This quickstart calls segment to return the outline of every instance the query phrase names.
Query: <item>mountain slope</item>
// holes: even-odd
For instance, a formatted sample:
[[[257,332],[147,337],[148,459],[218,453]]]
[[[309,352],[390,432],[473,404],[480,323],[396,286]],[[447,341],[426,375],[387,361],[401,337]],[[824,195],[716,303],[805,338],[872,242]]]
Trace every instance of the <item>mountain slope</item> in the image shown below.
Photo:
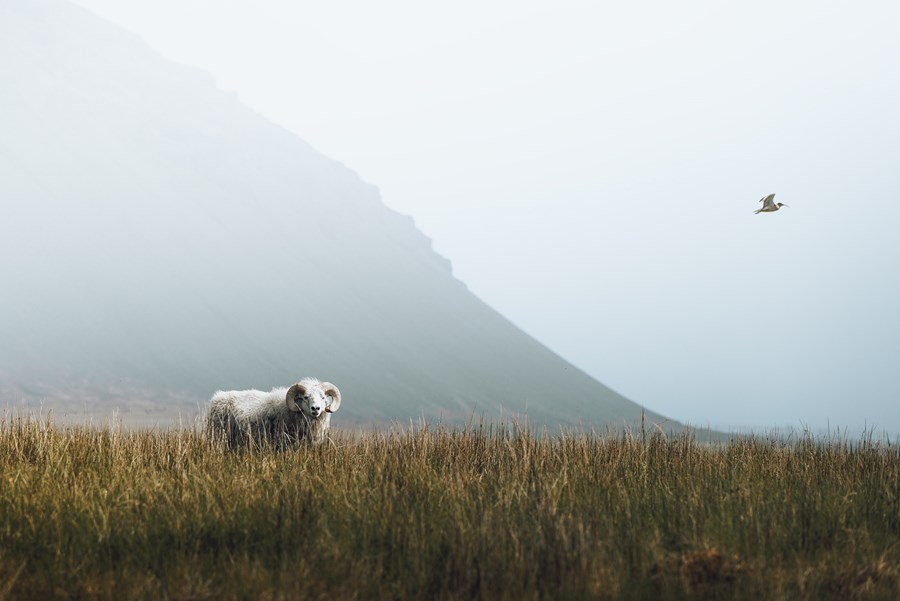
[[[192,410],[218,388],[270,388],[311,374],[338,383],[346,400],[339,418],[353,424],[443,416],[449,422],[504,408],[550,425],[637,420],[641,408],[600,384],[543,347],[470,293],[409,219],[384,207],[376,189],[340,164],[324,157],[303,141],[246,108],[201,72],[165,61],[135,37],[77,7],[57,0],[3,0],[0,4],[0,242],[0,401],[32,405],[39,401],[63,413],[115,405],[129,418],[163,420]]]

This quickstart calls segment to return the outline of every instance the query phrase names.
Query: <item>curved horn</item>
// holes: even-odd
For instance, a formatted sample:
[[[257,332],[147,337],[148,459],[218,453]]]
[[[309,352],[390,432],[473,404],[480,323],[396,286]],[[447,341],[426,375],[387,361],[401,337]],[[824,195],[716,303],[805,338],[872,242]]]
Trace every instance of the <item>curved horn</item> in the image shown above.
[[[337,387],[329,382],[323,382],[321,385],[324,392],[327,396],[331,397],[331,401],[326,408],[326,412],[330,413],[334,413],[339,409],[341,402],[341,393]]]
[[[286,403],[289,410],[293,412],[298,412],[301,410],[297,401],[302,397],[306,395],[307,391],[306,385],[301,383],[297,383],[288,390],[286,396]]]

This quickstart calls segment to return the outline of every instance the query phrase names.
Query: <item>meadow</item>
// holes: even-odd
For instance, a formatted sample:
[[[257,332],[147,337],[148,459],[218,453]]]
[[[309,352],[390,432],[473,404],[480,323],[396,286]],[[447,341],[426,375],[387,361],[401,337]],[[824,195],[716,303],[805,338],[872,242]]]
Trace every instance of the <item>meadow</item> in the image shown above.
[[[196,430],[130,431],[117,426],[103,428],[69,427],[7,415],[0,423],[0,601],[11,599],[387,599],[900,599],[900,446],[874,437],[816,439],[809,436],[743,438],[720,444],[699,443],[689,434],[668,437],[661,433],[540,433],[513,426],[423,427],[387,432],[335,433],[331,443],[284,453],[264,448],[230,452],[208,442]]]

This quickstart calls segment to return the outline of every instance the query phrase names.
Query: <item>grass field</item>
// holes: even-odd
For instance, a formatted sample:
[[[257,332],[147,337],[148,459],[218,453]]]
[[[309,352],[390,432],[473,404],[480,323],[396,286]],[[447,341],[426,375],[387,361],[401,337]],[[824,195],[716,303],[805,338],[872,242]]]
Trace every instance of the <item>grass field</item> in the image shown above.
[[[699,445],[688,436],[583,434],[540,436],[514,428],[422,429],[406,432],[336,435],[332,444],[280,453],[268,450],[226,452],[205,442],[195,431],[131,432],[118,429],[62,428],[7,416],[0,425],[0,599],[636,599],[900,599],[900,447],[875,440],[745,439],[722,445]]]

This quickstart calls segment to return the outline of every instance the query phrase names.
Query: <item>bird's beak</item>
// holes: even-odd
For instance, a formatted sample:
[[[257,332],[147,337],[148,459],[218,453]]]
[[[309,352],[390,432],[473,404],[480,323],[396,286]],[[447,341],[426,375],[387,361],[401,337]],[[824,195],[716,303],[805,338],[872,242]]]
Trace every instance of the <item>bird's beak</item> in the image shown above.
[[[781,205],[784,207],[790,208],[789,205],[783,204]]]

